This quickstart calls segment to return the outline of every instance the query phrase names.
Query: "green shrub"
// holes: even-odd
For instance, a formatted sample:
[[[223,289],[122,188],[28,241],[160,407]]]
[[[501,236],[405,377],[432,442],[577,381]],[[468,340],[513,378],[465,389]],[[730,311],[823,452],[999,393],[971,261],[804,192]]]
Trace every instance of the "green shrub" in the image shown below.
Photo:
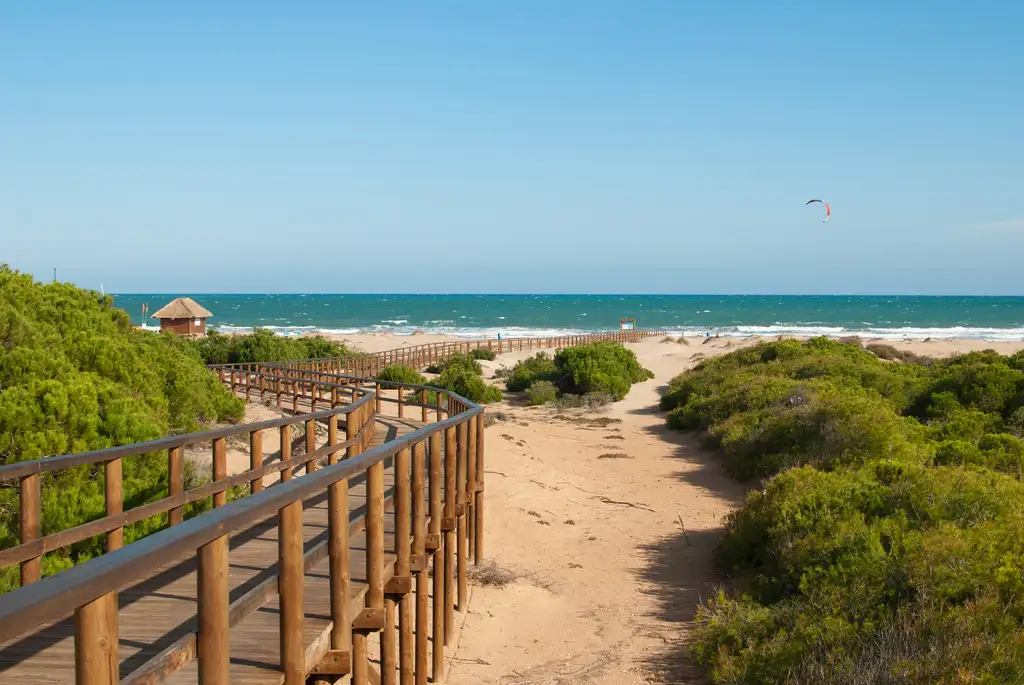
[[[381,369],[376,378],[381,381],[411,385],[425,385],[426,379],[414,369],[405,365],[399,364],[390,364]]]
[[[513,366],[506,379],[506,387],[511,393],[525,390],[537,381],[545,380],[553,382],[559,376],[553,358],[543,351],[532,357],[519,361]]]
[[[458,353],[445,361],[445,367],[437,378],[424,381],[426,385],[451,391],[473,402],[484,404],[502,401],[503,395],[499,389],[486,383],[481,376],[482,370],[478,362],[469,355]],[[437,400],[437,393],[428,393],[427,404],[435,404]],[[411,393],[409,398],[418,401],[417,393]]]
[[[215,374],[209,373],[195,348],[179,337],[136,330],[125,312],[114,308],[112,298],[64,284],[41,284],[4,266],[0,266],[0,417],[0,464],[141,442],[172,433],[193,432],[213,422],[239,420],[245,404],[222,387]],[[79,467],[42,476],[42,527],[44,535],[75,526],[104,515],[103,467]],[[165,497],[167,490],[166,453],[126,458],[122,464],[125,509]],[[17,488],[1,488],[0,493],[0,549],[17,544]],[[99,552],[102,543],[95,539],[46,555],[43,572],[49,573],[68,567]],[[126,539],[136,539],[162,526],[158,517],[126,527]]]
[[[327,339],[321,336],[286,337],[275,335],[272,331],[257,328],[250,335],[224,335],[211,330],[205,338],[182,342],[195,351],[206,364],[270,362],[324,358],[347,357],[354,354],[344,345]]]
[[[552,381],[540,380],[532,384],[526,391],[529,404],[534,406],[554,402],[557,398],[557,389]]]
[[[1018,636],[1024,617],[1024,442],[1014,433],[1024,422],[1021,370],[1024,359],[983,352],[944,361],[902,360],[902,365],[880,361],[888,350],[814,339],[805,343],[768,343],[705,361],[671,382],[661,401],[670,427],[703,430],[706,439],[720,448],[731,471],[742,477],[770,476],[727,521],[727,531],[715,554],[716,564],[733,576],[734,594],[722,593],[701,605],[695,654],[715,683],[999,683],[1024,681],[1024,648]]]
[[[653,378],[653,374],[641,366],[637,360],[634,352],[616,343],[603,342],[594,344],[560,349],[553,358],[544,352],[518,362],[506,376],[506,387],[512,392],[525,390],[541,380],[553,383],[560,396],[571,395],[592,395],[593,399],[611,397],[613,401],[621,400],[628,392],[632,384]]]
[[[429,373],[442,373],[451,368],[463,369],[477,375],[482,374],[482,368],[478,361],[470,354],[460,352],[456,352],[447,358],[436,364],[430,366],[425,370]]]
[[[607,393],[619,400],[623,399],[628,392],[631,385],[654,377],[652,373],[640,365],[634,352],[617,343],[609,342],[601,342],[591,345],[565,348],[556,353],[554,361],[559,373],[558,385],[563,392],[572,394]]]
[[[471,351],[470,355],[475,359],[478,360],[494,361],[496,358],[496,353],[492,350],[485,348],[479,348]]]

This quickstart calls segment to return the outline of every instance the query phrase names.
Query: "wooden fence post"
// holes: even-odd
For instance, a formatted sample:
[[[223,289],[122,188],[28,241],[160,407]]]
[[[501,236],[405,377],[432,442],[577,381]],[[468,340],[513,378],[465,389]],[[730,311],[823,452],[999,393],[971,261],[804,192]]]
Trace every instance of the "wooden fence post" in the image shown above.
[[[427,510],[425,442],[420,442],[413,446],[412,457],[412,479],[411,488],[413,531],[412,556],[412,571],[415,576],[415,622],[415,685],[426,685],[428,676],[428,623],[429,601],[428,575],[426,571],[426,540]]]
[[[23,477],[19,484],[20,510],[20,522],[19,526],[20,540],[22,544],[37,540],[41,535],[41,475],[37,473]],[[20,563],[20,581],[22,586],[38,581],[41,576],[41,555]]]
[[[280,443],[280,461],[283,462],[290,460],[292,455],[291,444],[291,424],[286,424],[279,427]],[[280,481],[286,481],[292,479],[292,468],[288,467],[280,472]]]
[[[222,438],[213,439],[213,478],[214,482],[220,482],[227,478],[226,447],[226,438]],[[227,502],[228,492],[226,490],[214,494],[213,499],[214,507],[219,507],[224,506]]]
[[[226,685],[230,684],[229,623],[229,537],[224,535],[199,548],[198,571],[197,611],[198,625],[197,646],[199,665],[199,682],[203,685]]]
[[[117,593],[108,593],[76,609],[74,614],[75,634],[75,661],[76,685],[117,685],[119,682]]]
[[[279,579],[280,613],[279,617],[281,668],[284,673],[285,685],[305,685],[305,661],[303,627],[304,609],[303,605],[304,593],[303,536],[302,524],[303,502],[299,500],[289,504],[279,510],[279,552],[280,574]]]
[[[104,464],[104,480],[106,515],[111,516],[122,513],[123,509],[123,496],[122,463],[121,459],[114,459]],[[106,553],[120,549],[123,545],[123,528],[119,527],[108,532],[106,536]]]
[[[456,509],[456,527],[457,547],[456,551],[457,585],[457,605],[460,612],[464,614],[466,610],[466,602],[468,593],[467,580],[467,563],[468,559],[467,548],[466,486],[467,474],[468,448],[468,423],[464,421],[457,426]]]
[[[263,457],[263,443],[261,430],[255,430],[250,432],[250,469],[254,470],[262,467]],[[258,477],[250,481],[250,494],[255,494],[263,490],[263,477]]]
[[[183,449],[181,446],[173,447],[168,450],[169,490],[169,496],[174,496],[182,493],[184,488],[184,472]],[[173,507],[169,512],[169,523],[171,526],[179,524],[183,522],[184,506]]]
[[[347,660],[351,669],[351,619],[349,615],[350,558],[348,478],[330,484],[328,491],[329,566],[331,594],[331,614],[332,618],[331,649],[348,652]],[[337,444],[337,415],[329,418],[329,444]],[[354,422],[346,420],[346,439],[355,438],[356,428]],[[329,456],[329,463],[336,463],[339,459],[340,453],[336,452]],[[351,445],[347,450],[352,454],[355,447]]]
[[[444,589],[445,623],[445,645],[450,647],[454,636],[455,571],[456,533],[455,535],[457,450],[456,431],[455,426],[445,430],[445,468],[444,513],[442,525],[444,531],[445,583]]]
[[[473,512],[475,520],[474,529],[474,564],[481,565],[484,552],[484,450],[485,425],[484,413],[482,412],[477,416],[476,425],[477,438],[476,445],[476,477]]]
[[[435,683],[443,679],[444,627],[444,569],[445,565],[441,542],[443,510],[442,505],[443,489],[441,432],[434,432],[429,439],[429,489],[430,507],[429,534],[432,544],[430,549],[432,560],[433,594],[432,667],[432,678]]]

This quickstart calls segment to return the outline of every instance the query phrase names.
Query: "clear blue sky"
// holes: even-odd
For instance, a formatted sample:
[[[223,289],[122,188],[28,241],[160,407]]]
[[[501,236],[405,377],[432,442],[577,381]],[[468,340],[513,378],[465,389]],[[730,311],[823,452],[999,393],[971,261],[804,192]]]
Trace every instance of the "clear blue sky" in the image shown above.
[[[0,260],[47,280],[56,266],[60,279],[113,292],[539,292],[1024,293],[1024,2],[1002,2],[625,2],[250,2],[4,2],[0,23]],[[812,196],[832,202],[833,219],[823,227],[820,206],[803,207]]]

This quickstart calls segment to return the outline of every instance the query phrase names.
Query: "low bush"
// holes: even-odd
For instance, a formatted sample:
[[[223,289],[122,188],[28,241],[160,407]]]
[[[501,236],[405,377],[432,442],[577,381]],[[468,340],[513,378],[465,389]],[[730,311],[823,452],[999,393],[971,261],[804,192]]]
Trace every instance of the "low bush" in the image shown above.
[[[424,376],[411,367],[400,364],[392,364],[384,367],[377,375],[377,380],[411,385],[422,385],[426,383]]]
[[[272,331],[257,328],[250,335],[224,335],[211,330],[206,337],[182,342],[191,349],[207,364],[273,362],[291,360],[344,357],[353,356],[352,352],[344,345],[319,336],[285,337],[276,335]]]
[[[631,385],[654,377],[652,373],[640,365],[634,352],[617,343],[609,342],[601,342],[595,344],[561,349],[555,356],[554,362],[559,372],[558,384],[563,393],[582,394],[602,392],[611,394],[617,400],[623,399],[628,392]]]
[[[529,404],[535,406],[555,402],[557,398],[557,390],[555,386],[551,381],[541,380],[533,383],[526,391],[527,398]]]
[[[547,381],[554,382],[559,376],[554,360],[551,355],[541,352],[534,356],[517,362],[510,371],[506,379],[506,387],[511,392],[524,391],[536,381]]]
[[[506,378],[506,387],[513,392],[526,390],[538,382],[553,383],[560,397],[590,395],[593,399],[610,397],[612,402],[624,398],[632,384],[653,378],[653,374],[640,365],[634,352],[616,343],[602,342],[584,346],[564,348],[553,357],[543,352],[517,363]]]
[[[475,359],[478,360],[494,361],[496,358],[496,353],[492,350],[484,348],[479,348],[471,351],[470,355]]]
[[[883,362],[889,350],[817,339],[802,343],[789,341],[763,344],[706,361],[672,381],[662,400],[670,427],[701,430],[707,441],[721,450],[731,471],[741,478],[769,477],[728,520],[726,534],[715,553],[716,563],[733,577],[732,592],[720,594],[701,605],[695,654],[715,683],[741,684],[1021,682],[1024,678],[1024,647],[1018,638],[1024,618],[1024,443],[1014,432],[1022,423],[1022,359],[985,352],[942,361],[896,358],[905,363]]]
[[[482,374],[482,368],[478,361],[469,354],[460,352],[456,352],[442,361],[432,365],[425,370],[429,373],[439,374],[449,369],[454,368],[459,368],[467,370],[474,374],[478,375]]]
[[[486,383],[481,375],[482,369],[479,363],[469,354],[457,353],[443,362],[443,366],[438,377],[430,380],[423,380],[423,384],[437,388],[442,388],[455,393],[475,403],[485,404],[502,401],[503,395],[499,389]],[[433,404],[437,403],[437,393],[428,393],[427,404]],[[409,399],[418,401],[418,391],[409,395]]]

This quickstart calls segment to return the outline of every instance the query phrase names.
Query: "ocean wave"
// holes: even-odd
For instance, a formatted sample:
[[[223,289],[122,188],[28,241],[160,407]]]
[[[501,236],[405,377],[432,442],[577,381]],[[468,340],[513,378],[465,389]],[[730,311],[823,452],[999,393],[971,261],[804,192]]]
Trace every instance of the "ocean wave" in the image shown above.
[[[993,328],[977,327],[873,327],[853,328],[834,326],[787,324],[775,324],[766,326],[739,326],[717,327],[712,329],[697,327],[677,327],[665,330],[668,335],[681,335],[689,337],[702,337],[709,333],[734,338],[742,338],[752,336],[772,337],[782,335],[807,337],[826,336],[831,338],[850,337],[875,338],[888,340],[937,339],[969,339],[993,342],[1008,342],[1024,340],[1024,327]]]
[[[1024,341],[1024,327],[1009,327],[1005,328],[957,326],[951,327],[853,327],[781,323],[770,325],[742,325],[711,327],[693,326],[676,326],[665,328],[665,334],[690,337],[703,337],[708,333],[730,338],[743,338],[751,336],[775,337],[781,335],[807,337],[824,336],[835,338],[856,336],[889,340],[931,339],[970,339],[994,342]],[[491,326],[456,326],[453,321],[439,320],[418,327],[405,324],[377,324],[360,327],[335,328],[309,325],[305,326],[276,325],[258,326],[283,336],[294,336],[313,333],[329,335],[352,335],[370,333],[406,336],[418,333],[444,335],[467,339],[496,338],[499,334],[505,338],[538,338],[583,335],[608,329],[559,327]],[[252,326],[223,325],[210,327],[222,333],[252,333]],[[157,326],[146,326],[150,330],[158,330]]]

